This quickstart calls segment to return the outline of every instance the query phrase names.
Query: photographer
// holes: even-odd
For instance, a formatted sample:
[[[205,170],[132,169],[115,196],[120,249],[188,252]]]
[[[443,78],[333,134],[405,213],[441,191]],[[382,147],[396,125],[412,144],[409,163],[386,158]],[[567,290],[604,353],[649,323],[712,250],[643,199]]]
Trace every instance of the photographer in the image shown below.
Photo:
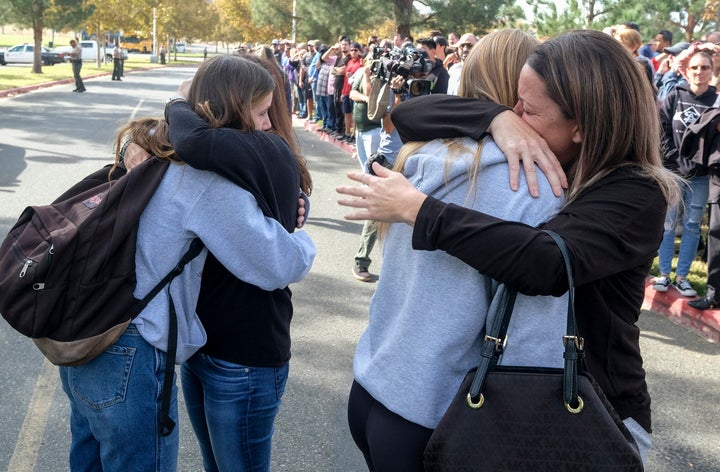
[[[403,74],[395,73],[389,81],[384,78],[378,78],[377,74],[383,74],[383,68],[375,65],[367,75],[368,81],[372,88],[366,97],[381,97],[377,106],[385,108],[381,119],[380,142],[377,151],[368,157],[364,170],[371,173],[372,163],[376,161],[385,167],[392,169],[395,163],[399,151],[403,143],[390,118],[390,111],[397,105],[403,101],[419,95],[424,95],[430,92],[429,82],[423,80],[428,74],[424,59],[418,60],[423,53],[413,60],[412,65],[405,63],[408,67],[407,79]],[[356,254],[352,272],[355,279],[365,282],[373,281],[368,269],[372,262],[370,256],[377,238],[377,227],[375,222],[369,220],[364,223],[361,235],[361,244]],[[381,99],[385,95],[374,89],[378,87],[388,87],[391,91],[386,100]],[[396,71],[400,69],[393,68],[391,60],[388,67]],[[375,74],[375,80],[370,80],[371,74]],[[361,142],[357,149],[359,155]]]
[[[449,73],[445,68],[442,60],[437,57],[437,44],[435,40],[431,38],[425,38],[418,40],[417,50],[426,52],[433,66],[427,78],[433,82],[433,86],[431,90],[431,94],[440,93],[447,93],[449,81]]]

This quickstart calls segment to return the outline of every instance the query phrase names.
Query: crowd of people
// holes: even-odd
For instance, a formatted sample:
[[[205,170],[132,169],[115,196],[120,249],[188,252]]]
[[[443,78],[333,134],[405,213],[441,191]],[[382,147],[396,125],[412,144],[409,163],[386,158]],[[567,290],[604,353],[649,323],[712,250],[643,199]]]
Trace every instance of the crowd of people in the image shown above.
[[[566,33],[541,43],[522,31],[507,28],[481,37],[431,32],[421,38],[368,39],[364,45],[343,36],[330,46],[315,40],[297,44],[282,41],[209,58],[167,104],[164,119],[136,118],[117,134],[117,163],[129,169],[152,156],[173,161],[140,221],[137,256],[138,298],[195,237],[208,247],[169,291],[180,303],[179,363],[187,409],[207,471],[269,470],[273,426],[287,382],[293,305],[288,284],[302,280],[310,269],[317,249],[303,230],[313,182],[292,129],[291,116],[319,123],[323,131],[356,147],[360,170],[348,175],[362,186],[340,186],[340,204],[358,209],[346,218],[365,221],[351,275],[370,282],[371,252],[378,238],[383,240],[384,261],[365,331],[357,344],[347,416],[353,438],[372,471],[423,470],[423,450],[466,373],[477,361],[499,283],[510,284],[520,292],[502,364],[552,367],[561,364],[568,281],[563,258],[545,228],[566,240],[574,273],[579,336],[585,338],[587,366],[627,428],[644,463],[652,442],[650,403],[636,325],[650,264],[659,253],[661,275],[652,286],[694,297],[686,277],[700,238],[700,223],[713,182],[720,106],[716,102],[716,37],[697,43],[675,43],[665,30],[644,46],[633,23],[605,32],[585,30]],[[60,368],[63,387],[71,403],[71,469],[176,471],[178,431],[162,436],[148,419],[158,404],[167,340],[167,300],[160,297],[142,312],[110,350],[86,365]],[[720,278],[720,218],[714,205],[710,220],[708,295],[693,302],[697,308],[716,307],[714,277]],[[669,278],[680,214],[683,231],[674,282]],[[173,389],[172,416],[177,420],[176,393]]]

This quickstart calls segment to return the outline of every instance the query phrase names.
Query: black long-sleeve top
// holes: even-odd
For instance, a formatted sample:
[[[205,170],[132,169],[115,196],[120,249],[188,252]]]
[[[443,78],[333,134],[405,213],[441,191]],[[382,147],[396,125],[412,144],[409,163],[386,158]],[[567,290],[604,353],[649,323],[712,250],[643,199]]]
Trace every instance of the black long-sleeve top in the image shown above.
[[[567,290],[567,279],[562,257],[551,238],[539,230],[550,229],[561,235],[569,247],[576,284],[575,306],[579,333],[585,340],[587,366],[621,417],[632,417],[647,430],[651,431],[650,398],[647,389],[639,344],[639,329],[636,325],[644,295],[645,279],[662,236],[666,202],[657,183],[641,174],[636,166],[622,166],[598,181],[571,201],[553,218],[540,228],[502,220],[428,197],[420,209],[413,232],[413,248],[420,250],[444,250],[480,271],[529,295],[560,295]],[[401,135],[411,126],[415,137],[422,136],[426,139],[457,136],[461,132],[474,137],[480,137],[494,116],[505,108],[482,101],[444,97],[440,107],[434,107],[435,95],[405,102],[392,112],[392,119]],[[445,128],[439,111],[448,110],[464,118],[463,124],[455,120],[454,131]]]
[[[212,129],[184,101],[175,101],[167,108],[166,115],[170,130],[170,141],[178,157],[193,167],[218,173],[253,194],[264,215],[276,219],[290,232],[294,231],[297,214],[300,179],[296,160],[286,143],[278,136],[261,132],[247,133],[232,129]],[[267,291],[238,279],[223,266],[212,254],[208,255],[203,271],[197,313],[207,333],[208,341],[199,351],[238,364],[260,367],[277,367],[286,364],[290,358],[290,326],[293,310],[290,288]]]

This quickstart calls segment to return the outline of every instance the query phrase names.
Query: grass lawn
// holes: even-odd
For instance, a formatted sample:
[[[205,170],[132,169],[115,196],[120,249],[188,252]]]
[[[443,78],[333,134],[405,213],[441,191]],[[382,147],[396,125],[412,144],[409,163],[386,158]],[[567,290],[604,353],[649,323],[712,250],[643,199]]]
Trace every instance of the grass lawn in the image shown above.
[[[16,64],[0,66],[0,90],[4,90],[49,82],[72,77],[71,63],[65,63],[52,66],[43,66],[41,75],[32,73],[32,64]],[[124,70],[142,69],[158,67],[164,67],[157,63],[150,63],[150,55],[133,55],[125,61]],[[18,44],[34,42],[31,34],[0,34],[0,51]],[[98,68],[95,62],[83,62],[82,75],[87,76],[103,73],[112,73],[113,63],[102,64]],[[168,54],[168,65],[185,64],[199,64],[193,58],[200,58],[203,54],[177,54],[177,61],[173,61],[175,54]],[[54,37],[54,46],[68,45],[72,35],[64,35],[56,33]],[[43,40],[43,45],[47,47],[52,37],[48,34]]]

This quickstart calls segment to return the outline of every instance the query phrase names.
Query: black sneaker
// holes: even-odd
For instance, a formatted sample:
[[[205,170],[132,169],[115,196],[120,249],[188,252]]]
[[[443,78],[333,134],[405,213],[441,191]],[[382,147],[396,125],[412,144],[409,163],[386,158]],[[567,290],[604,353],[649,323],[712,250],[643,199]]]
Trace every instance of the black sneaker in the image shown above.
[[[700,310],[713,309],[718,308],[718,304],[711,299],[707,296],[694,300],[688,301],[688,305],[696,309]]]

